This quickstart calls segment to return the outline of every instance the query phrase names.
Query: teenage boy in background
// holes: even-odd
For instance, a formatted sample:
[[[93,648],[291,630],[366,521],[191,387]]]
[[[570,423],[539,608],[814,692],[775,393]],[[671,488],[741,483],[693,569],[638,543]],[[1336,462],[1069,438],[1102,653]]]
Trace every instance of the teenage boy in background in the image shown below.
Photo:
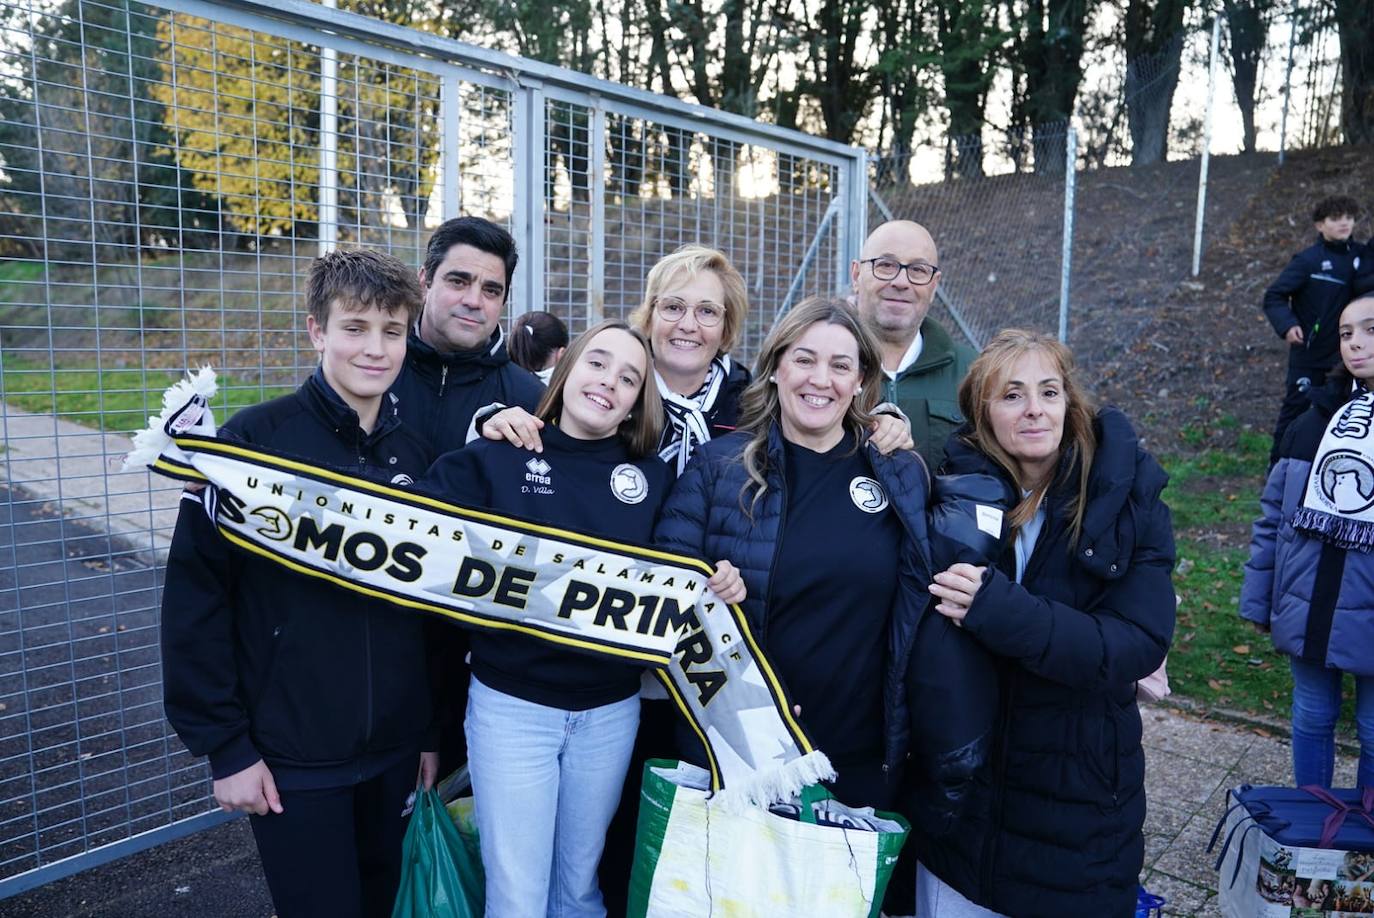
[[[1285,395],[1276,424],[1270,456],[1270,465],[1277,463],[1279,443],[1288,425],[1308,408],[1307,389],[1320,389],[1338,358],[1337,316],[1352,297],[1352,280],[1359,267],[1365,248],[1351,239],[1361,209],[1349,196],[1332,196],[1319,201],[1311,215],[1319,238],[1315,244],[1297,254],[1264,294],[1263,309],[1275,332],[1290,345]]]
[[[418,781],[430,787],[437,769],[422,618],[231,547],[208,516],[207,490],[184,493],[167,566],[161,619],[166,715],[189,750],[210,759],[215,799],[224,810],[248,813],[279,918],[390,916],[399,880],[406,799]],[[315,260],[309,272],[307,328],[321,365],[295,393],[236,412],[220,434],[330,467],[404,485],[422,476],[434,455],[426,443],[399,422],[395,397],[386,394],[405,361],[407,331],[420,312],[421,294],[413,271],[392,257],[371,251],[338,251]]]

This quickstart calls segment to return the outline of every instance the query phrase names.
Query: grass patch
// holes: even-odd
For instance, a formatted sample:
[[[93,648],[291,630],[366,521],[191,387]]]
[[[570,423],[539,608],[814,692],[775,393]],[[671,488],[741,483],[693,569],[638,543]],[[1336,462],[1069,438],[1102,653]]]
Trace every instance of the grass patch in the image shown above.
[[[19,282],[31,282],[40,280],[44,277],[45,262],[33,260],[12,259],[0,262],[0,284]]]
[[[1173,647],[1169,656],[1170,687],[1178,694],[1209,705],[1284,717],[1290,713],[1291,679],[1286,656],[1274,650],[1268,636],[1259,633],[1237,614],[1239,595],[1247,549],[1218,548],[1193,539],[1179,539],[1179,564],[1174,577],[1175,588],[1181,599]]]
[[[165,370],[84,366],[61,366],[54,368],[44,359],[6,354],[3,358],[3,394],[6,402],[26,411],[56,415],[60,418],[107,432],[130,433],[146,426],[148,417],[160,410],[162,392],[182,374]],[[232,411],[290,391],[289,387],[265,387],[237,384],[232,376],[220,374],[219,389],[212,405],[221,423]]]
[[[1223,420],[1211,430],[1234,440],[1233,446],[1205,448],[1185,456],[1163,456],[1160,460],[1172,478],[1163,495],[1172,510],[1179,559],[1173,580],[1180,599],[1175,636],[1168,663],[1171,688],[1179,695],[1208,706],[1273,717],[1286,722],[1291,715],[1292,682],[1288,656],[1274,649],[1270,638],[1239,617],[1239,599],[1251,525],[1260,512],[1259,499],[1267,474],[1271,438]],[[1347,676],[1344,710],[1336,731],[1343,737],[1353,737],[1353,683]],[[1192,430],[1183,432],[1186,443],[1194,436]]]
[[[1250,525],[1259,513],[1259,498],[1268,469],[1268,455],[1271,441],[1268,435],[1242,429],[1236,432],[1234,447],[1205,449],[1185,456],[1162,456],[1161,461],[1171,477],[1163,497],[1171,508],[1176,534],[1213,529],[1220,525]],[[1190,439],[1191,431],[1185,431],[1184,440]]]

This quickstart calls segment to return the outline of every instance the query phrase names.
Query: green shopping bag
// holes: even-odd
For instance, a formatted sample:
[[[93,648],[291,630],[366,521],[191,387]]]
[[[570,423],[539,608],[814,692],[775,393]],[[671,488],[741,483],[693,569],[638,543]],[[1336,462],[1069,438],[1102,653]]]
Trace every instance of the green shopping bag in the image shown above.
[[[806,915],[815,918],[876,918],[910,824],[899,815],[846,808],[820,786],[807,787],[796,801],[784,806],[731,813],[707,805],[708,773],[689,764],[652,759],[645,764],[627,914],[633,918],[694,918],[714,912],[744,918],[772,918],[779,915]]]
[[[404,839],[401,881],[391,918],[481,918],[484,911],[484,878],[475,833],[470,841],[466,841],[435,789],[417,792],[414,810]]]

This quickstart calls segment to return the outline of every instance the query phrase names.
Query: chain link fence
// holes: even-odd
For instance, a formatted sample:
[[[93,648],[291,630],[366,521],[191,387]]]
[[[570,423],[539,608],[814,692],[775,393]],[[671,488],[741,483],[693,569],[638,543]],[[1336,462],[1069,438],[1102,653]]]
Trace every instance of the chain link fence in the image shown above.
[[[1025,126],[990,102],[985,128],[977,135],[947,136],[936,122],[924,127],[929,141],[899,155],[876,154],[870,162],[870,224],[896,218],[915,220],[930,229],[939,247],[942,273],[934,318],[978,347],[1000,328],[1016,325],[1053,333],[1063,328],[1069,341],[1097,354],[1124,348],[1168,290],[1188,277],[1200,196],[1205,196],[1204,241],[1219,234],[1275,167],[1277,152],[1339,143],[1340,65],[1334,23],[1291,9],[1262,19],[1264,42],[1244,55],[1235,46],[1247,40],[1228,18],[1221,22],[1210,139],[1207,130],[1211,21],[1199,21],[1159,48],[1130,58],[1116,45],[1085,55],[1084,75],[1071,120]],[[1202,153],[1210,143],[1211,158],[1204,188],[1199,181]]]
[[[178,488],[144,473],[118,472],[127,437],[157,410],[162,389],[188,367],[211,363],[220,373],[219,415],[289,390],[306,376],[317,360],[304,333],[303,283],[310,258],[333,246],[375,245],[418,267],[428,234],[445,217],[474,213],[510,227],[522,252],[509,310],[549,309],[578,331],[603,316],[622,316],[638,303],[649,266],[685,241],[721,247],[749,279],[752,309],[740,354],[747,360],[789,297],[836,290],[865,231],[863,151],[301,1],[0,2],[0,318],[0,851],[0,897],[216,822],[207,768],[184,751],[162,718],[158,634],[162,558],[173,526]]]

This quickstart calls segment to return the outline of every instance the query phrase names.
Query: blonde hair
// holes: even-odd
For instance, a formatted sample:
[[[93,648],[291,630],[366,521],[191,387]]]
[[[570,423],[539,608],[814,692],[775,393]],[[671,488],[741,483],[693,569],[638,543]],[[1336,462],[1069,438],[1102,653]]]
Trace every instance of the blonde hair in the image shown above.
[[[1071,508],[1071,544],[1076,543],[1081,530],[1091,469],[1097,445],[1093,422],[1097,411],[1094,397],[1079,383],[1072,352],[1055,338],[1040,333],[1012,328],[1002,330],[985,347],[970,367],[958,390],[959,408],[972,427],[964,441],[991,458],[1024,490],[1027,483],[1022,481],[1016,463],[997,440],[991,424],[991,404],[1004,387],[1015,363],[1027,353],[1040,352],[1052,362],[1062,382],[1066,410],[1058,455],[1053,471],[1044,481],[1034,483],[1030,493],[1011,511],[1010,524],[1017,529],[1031,520],[1049,487],[1059,476],[1078,464],[1078,489]]]
[[[535,412],[538,418],[548,423],[556,423],[564,405],[563,392],[567,379],[591,341],[603,331],[620,330],[632,336],[645,351],[645,368],[640,390],[631,411],[618,427],[617,434],[633,457],[642,458],[656,450],[663,422],[662,403],[652,377],[653,367],[650,345],[644,335],[621,320],[606,320],[590,328],[573,340],[564,356],[555,367],[548,386]]]
[[[739,339],[748,311],[748,303],[745,283],[741,275],[721,251],[698,244],[687,244],[659,260],[647,274],[644,298],[628,317],[630,324],[645,335],[650,335],[654,304],[663,291],[684,276],[692,276],[705,271],[712,271],[722,283],[725,314],[718,355],[728,353]]]
[[[816,296],[805,299],[780,319],[767,336],[757,358],[753,380],[741,395],[738,429],[751,435],[740,457],[748,478],[740,494],[740,506],[752,519],[752,511],[767,490],[766,472],[767,444],[770,427],[780,419],[780,402],[773,377],[784,354],[814,325],[823,323],[836,325],[850,332],[857,343],[862,390],[851,400],[843,419],[844,426],[855,436],[856,448],[873,419],[872,411],[879,402],[882,391],[882,365],[879,347],[854,308],[842,299]],[[745,506],[745,495],[752,488],[754,492],[749,504]]]

